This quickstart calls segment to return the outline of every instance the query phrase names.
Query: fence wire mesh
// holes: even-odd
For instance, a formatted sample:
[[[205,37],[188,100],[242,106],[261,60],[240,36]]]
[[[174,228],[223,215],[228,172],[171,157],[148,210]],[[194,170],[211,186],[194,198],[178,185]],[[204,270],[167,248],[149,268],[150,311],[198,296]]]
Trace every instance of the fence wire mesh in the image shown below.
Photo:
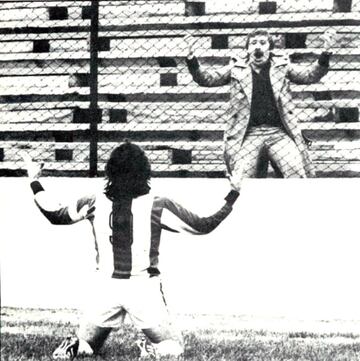
[[[45,173],[57,175],[89,175],[90,143],[96,139],[97,155],[95,159],[97,173],[101,175],[111,150],[127,138],[142,146],[150,158],[155,176],[223,176],[231,172],[247,177],[300,177],[306,175],[346,177],[360,175],[360,129],[359,125],[360,85],[360,2],[356,0],[309,0],[243,1],[130,0],[16,1],[0,1],[0,175],[25,175],[19,151],[25,148],[34,159],[45,162]],[[274,44],[269,67],[260,66],[267,58],[266,44],[247,44],[248,34],[257,29],[268,32]],[[91,91],[90,81],[96,81],[91,69],[91,34],[95,11],[98,12],[98,27],[96,91]],[[100,113],[94,139],[90,124],[94,110],[90,107],[94,96]],[[324,52],[331,53],[327,72],[327,62]],[[250,39],[262,39],[264,33]],[[329,32],[331,39],[327,43],[326,36]]]

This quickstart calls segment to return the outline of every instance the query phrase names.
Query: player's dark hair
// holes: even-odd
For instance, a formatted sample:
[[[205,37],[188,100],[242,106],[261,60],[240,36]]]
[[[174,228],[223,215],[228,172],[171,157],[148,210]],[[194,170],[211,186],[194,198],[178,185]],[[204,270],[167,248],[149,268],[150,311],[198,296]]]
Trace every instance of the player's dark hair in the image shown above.
[[[270,46],[270,50],[273,50],[274,48],[274,41],[271,35],[268,31],[264,30],[256,29],[248,34],[247,36],[246,43],[246,49],[248,49],[250,41],[250,39],[251,39],[256,36],[266,36],[268,39]]]
[[[142,149],[138,146],[128,141],[115,148],[112,152],[105,168],[105,175],[106,183],[104,191],[105,195],[112,201],[125,197],[135,198],[142,195],[149,193],[150,189],[151,167],[149,160]]]

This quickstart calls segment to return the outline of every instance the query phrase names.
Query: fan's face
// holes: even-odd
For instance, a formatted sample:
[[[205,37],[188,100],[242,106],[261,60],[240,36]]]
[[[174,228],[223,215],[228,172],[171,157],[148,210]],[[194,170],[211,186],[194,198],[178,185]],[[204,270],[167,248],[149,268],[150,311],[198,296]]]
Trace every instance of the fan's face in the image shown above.
[[[267,36],[265,35],[257,35],[255,36],[250,38],[247,51],[248,51],[249,59],[250,63],[251,63],[257,66],[261,66],[265,64],[268,60],[270,56],[270,44]]]

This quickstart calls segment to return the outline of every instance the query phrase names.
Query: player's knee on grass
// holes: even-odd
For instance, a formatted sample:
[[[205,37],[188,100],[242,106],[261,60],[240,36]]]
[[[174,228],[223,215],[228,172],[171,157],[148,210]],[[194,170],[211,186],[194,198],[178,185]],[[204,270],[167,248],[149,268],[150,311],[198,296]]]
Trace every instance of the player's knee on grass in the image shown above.
[[[93,349],[87,341],[82,339],[79,339],[79,346],[78,350],[77,355],[82,356],[90,356],[94,354],[94,350]]]
[[[89,352],[89,346],[94,353],[98,352],[100,348],[101,348],[112,329],[110,328],[105,328],[94,325],[89,323],[87,324],[81,324],[78,333],[78,337],[80,341],[79,348],[79,354],[81,350],[86,354]]]
[[[184,350],[182,338],[180,334],[176,334],[174,331],[167,328],[150,328],[148,329],[143,329],[144,333],[152,343],[155,349],[158,356],[180,356]]]

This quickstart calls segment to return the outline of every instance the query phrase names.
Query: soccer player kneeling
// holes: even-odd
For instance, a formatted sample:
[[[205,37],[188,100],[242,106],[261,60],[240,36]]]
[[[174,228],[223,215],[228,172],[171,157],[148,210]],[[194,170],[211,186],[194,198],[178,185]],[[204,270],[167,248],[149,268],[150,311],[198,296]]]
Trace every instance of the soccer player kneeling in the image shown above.
[[[90,355],[97,352],[103,344],[111,330],[120,326],[127,315],[137,327],[143,331],[144,337],[137,342],[142,356],[149,355],[155,358],[164,355],[180,356],[183,352],[183,344],[181,336],[171,324],[161,284],[159,266],[159,249],[162,231],[178,232],[185,231],[194,234],[206,234],[215,229],[229,214],[239,194],[239,188],[231,182],[232,188],[225,199],[225,205],[210,217],[200,217],[169,198],[154,196],[150,190],[151,166],[143,150],[135,144],[125,142],[113,150],[105,168],[105,183],[104,192],[100,196],[86,195],[77,199],[71,204],[62,204],[54,201],[51,192],[45,190],[39,179],[41,167],[26,155],[24,156],[36,204],[45,217],[53,224],[71,224],[81,221],[88,221],[92,228],[93,241],[96,264],[95,279],[93,283],[94,294],[89,300],[76,336],[68,336],[53,353],[54,359],[72,359],[78,355]]]

